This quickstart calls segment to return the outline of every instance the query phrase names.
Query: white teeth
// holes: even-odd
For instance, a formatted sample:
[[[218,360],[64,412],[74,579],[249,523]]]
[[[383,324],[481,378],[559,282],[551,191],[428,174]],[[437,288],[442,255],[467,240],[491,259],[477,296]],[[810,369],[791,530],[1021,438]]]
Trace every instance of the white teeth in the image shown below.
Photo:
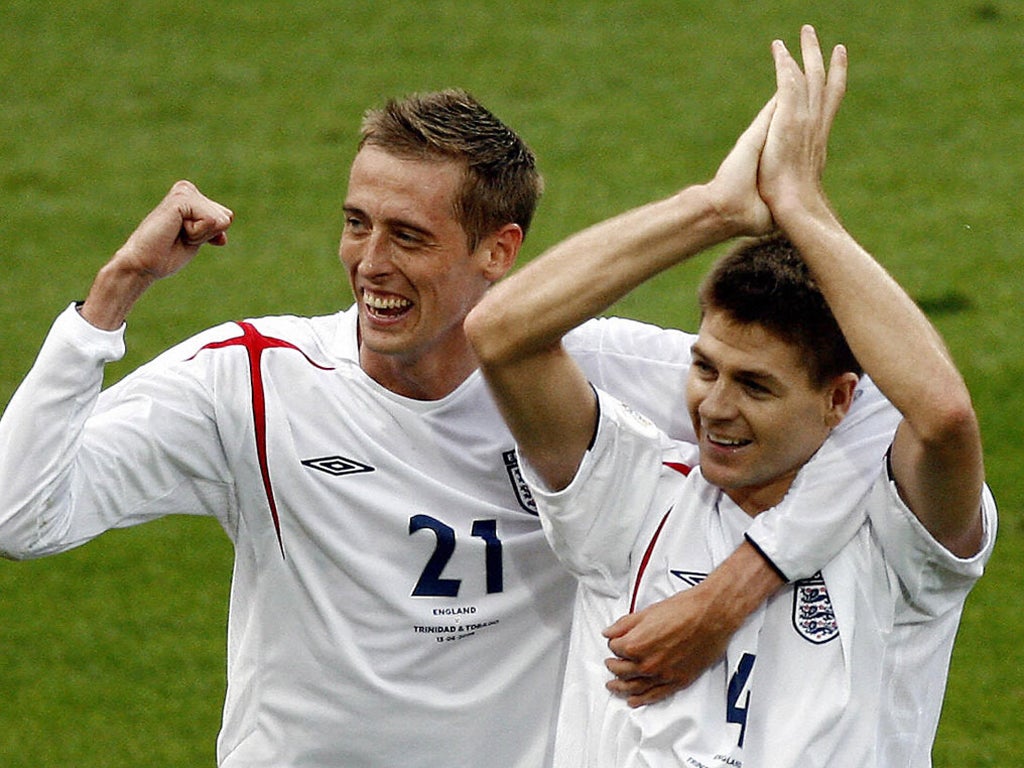
[[[363,297],[366,305],[374,309],[383,310],[387,310],[402,309],[411,306],[412,302],[402,297],[388,296],[382,296],[364,291]]]
[[[735,447],[747,444],[750,441],[739,439],[732,439],[710,434],[708,434],[709,441],[721,446],[731,447]]]

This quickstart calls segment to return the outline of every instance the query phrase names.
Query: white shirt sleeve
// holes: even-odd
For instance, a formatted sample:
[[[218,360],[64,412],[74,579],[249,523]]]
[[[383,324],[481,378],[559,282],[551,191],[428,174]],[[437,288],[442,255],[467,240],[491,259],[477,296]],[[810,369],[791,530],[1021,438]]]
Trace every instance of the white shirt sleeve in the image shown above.
[[[900,594],[917,616],[939,616],[959,606],[965,594],[981,576],[994,546],[997,526],[997,515],[995,502],[988,486],[983,487],[981,510],[983,521],[983,541],[977,554],[967,558],[958,558],[936,540],[900,498],[895,482],[883,471],[879,475],[866,504],[872,529],[887,562],[900,580]]]
[[[618,596],[629,575],[632,549],[646,522],[647,512],[658,488],[666,441],[652,422],[606,393],[598,391],[600,414],[594,445],[588,450],[571,484],[558,492],[549,491],[529,464],[520,456],[522,471],[534,494],[543,528],[553,550],[569,571],[598,591]]]
[[[648,417],[660,429],[672,438],[693,444],[696,439],[685,403],[685,387],[691,359],[690,350],[697,336],[678,330],[661,328],[651,324],[615,317],[594,319],[573,330],[564,340],[565,346],[593,384]]]
[[[10,558],[32,558],[73,548],[109,529],[131,525],[173,513],[216,514],[226,526],[231,515],[233,497],[211,409],[197,380],[149,365],[101,395],[104,364],[119,359],[124,353],[124,329],[110,332],[94,328],[71,306],[57,318],[30,372],[12,398],[0,422],[0,553]]]

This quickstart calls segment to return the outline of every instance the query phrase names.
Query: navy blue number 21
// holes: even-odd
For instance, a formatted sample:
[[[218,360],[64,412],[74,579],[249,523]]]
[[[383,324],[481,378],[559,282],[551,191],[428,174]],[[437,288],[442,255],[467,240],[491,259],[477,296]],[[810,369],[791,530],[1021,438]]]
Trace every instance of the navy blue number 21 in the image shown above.
[[[456,531],[448,525],[430,516],[420,514],[410,518],[409,535],[425,529],[435,534],[435,547],[422,572],[412,593],[416,597],[457,597],[461,584],[461,579],[443,578],[442,573],[456,550]],[[470,535],[485,541],[484,562],[487,594],[503,592],[502,544],[497,535],[497,520],[478,520],[473,522]]]

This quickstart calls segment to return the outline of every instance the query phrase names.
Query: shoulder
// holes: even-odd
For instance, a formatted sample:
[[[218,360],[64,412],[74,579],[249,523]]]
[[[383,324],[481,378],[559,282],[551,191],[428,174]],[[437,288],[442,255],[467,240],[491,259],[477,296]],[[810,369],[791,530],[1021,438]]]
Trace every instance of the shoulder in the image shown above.
[[[201,331],[175,344],[128,374],[118,385],[120,391],[143,382],[165,379],[205,380],[217,376],[217,372],[236,369],[240,361],[260,358],[265,350],[272,348],[293,348],[320,367],[336,367],[342,358],[337,350],[345,348],[336,342],[343,334],[340,329],[344,324],[344,312],[321,317],[270,316],[225,322]],[[248,370],[250,364],[244,363],[241,369]]]
[[[633,357],[655,357],[659,359],[673,359],[688,362],[690,348],[697,336],[677,329],[669,329],[640,321],[617,317],[603,317],[589,320],[566,335],[564,342],[566,349],[575,356],[597,353],[605,355],[621,355]]]
[[[650,419],[625,402],[598,388],[599,414],[598,425],[593,444],[584,459],[573,485],[599,484],[598,478],[605,478],[610,484],[622,484],[646,478],[653,484],[669,469],[669,475],[687,475],[697,462],[698,454],[695,446],[672,439]]]
[[[330,315],[309,317],[290,315],[265,316],[226,322],[203,331],[176,345],[161,355],[158,359],[181,360],[195,358],[201,351],[240,347],[255,352],[271,348],[294,348],[312,359],[331,365],[348,355],[349,346],[344,343],[350,323],[346,311]],[[351,325],[351,336],[355,334],[354,321]]]
[[[244,323],[257,329],[260,333],[294,343],[317,347],[332,355],[345,348],[343,342],[350,332],[354,342],[356,314],[354,310],[343,310],[329,315],[313,316],[280,315],[251,318],[231,324],[237,327]]]

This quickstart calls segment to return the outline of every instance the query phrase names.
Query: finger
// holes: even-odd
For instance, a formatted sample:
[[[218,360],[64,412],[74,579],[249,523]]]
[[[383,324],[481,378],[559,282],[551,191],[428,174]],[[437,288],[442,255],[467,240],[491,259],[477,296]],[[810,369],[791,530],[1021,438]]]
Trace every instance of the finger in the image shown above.
[[[672,684],[666,684],[651,687],[647,691],[627,697],[627,704],[632,708],[636,708],[656,703],[665,699],[684,687]]]
[[[616,656],[621,659],[635,660],[635,651],[630,633],[636,628],[639,622],[638,614],[630,614],[623,617],[604,632],[605,636],[609,638],[607,644],[610,651]]]
[[[606,682],[605,687],[609,692],[618,697],[623,698],[641,696],[646,694],[655,688],[664,687],[665,684],[658,681],[642,678],[627,680],[615,679]]]
[[[614,623],[603,631],[603,636],[610,639],[618,638],[624,635],[637,625],[638,619],[637,614],[631,613],[621,617]]]
[[[822,121],[828,133],[844,98],[846,90],[848,67],[848,54],[844,45],[836,45],[832,52],[825,89]]]
[[[180,233],[180,239],[186,245],[193,247],[200,246],[223,234],[223,230],[216,227],[213,223],[208,220],[200,219],[186,219],[182,221]]]
[[[605,667],[617,678],[621,680],[630,680],[645,677],[641,670],[639,664],[634,661],[615,657],[605,659]]]
[[[231,225],[233,218],[233,213],[228,209],[204,198],[205,203],[189,206],[181,211],[182,222],[181,227],[183,242],[191,246],[198,246],[208,242],[222,241],[214,244],[223,244],[226,240],[225,232]]]
[[[623,635],[618,637],[610,639],[607,644],[610,651],[619,659],[633,662],[637,661],[636,656],[632,651],[633,650],[625,638],[627,636]]]
[[[776,81],[777,87],[776,100],[778,109],[787,107],[791,109],[793,100],[802,90],[801,86],[803,77],[798,66],[783,41],[778,39],[772,42],[771,48],[776,70]]]
[[[747,144],[759,153],[763,149],[777,104],[777,95],[773,95],[771,99],[763,106],[756,117],[738,139],[737,144]]]
[[[619,681],[611,681],[606,684],[606,689],[615,696],[626,699],[628,705],[633,708],[650,704],[663,700],[677,691],[683,689],[687,685],[676,683],[659,683],[643,681],[633,681],[626,683]]]
[[[822,104],[826,78],[822,53],[816,32],[812,25],[804,25],[801,30],[801,49],[807,86],[808,99],[812,114],[816,114]]]

